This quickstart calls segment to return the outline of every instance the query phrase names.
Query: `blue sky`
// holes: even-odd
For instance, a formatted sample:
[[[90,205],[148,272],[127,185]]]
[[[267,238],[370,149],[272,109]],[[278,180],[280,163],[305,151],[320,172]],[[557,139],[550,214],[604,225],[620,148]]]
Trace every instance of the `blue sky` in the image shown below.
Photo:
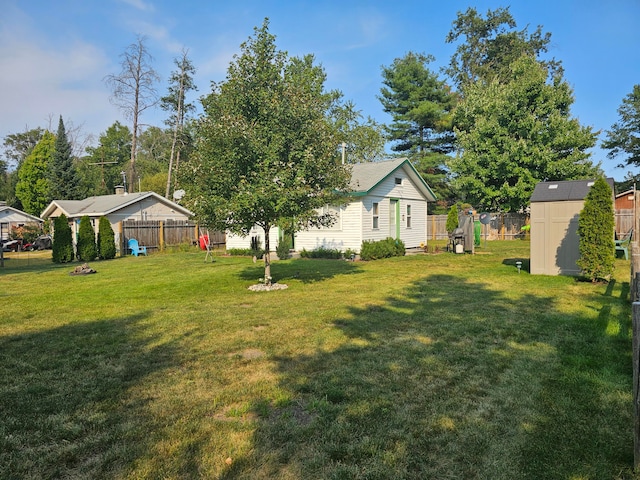
[[[444,42],[457,13],[473,6],[483,15],[490,9],[509,6],[519,28],[543,26],[543,31],[552,33],[550,56],[562,61],[575,98],[571,114],[603,135],[618,118],[617,109],[634,84],[640,84],[640,0],[597,0],[441,1],[247,1],[85,0],[0,0],[0,138],[38,126],[56,128],[59,114],[70,125],[81,128],[85,135],[93,134],[95,138],[116,120],[127,123],[120,112],[108,102],[109,92],[102,78],[119,72],[120,55],[139,35],[145,35],[156,69],[162,79],[157,89],[164,95],[174,60],[185,47],[197,70],[194,100],[210,91],[210,81],[222,81],[234,54],[238,54],[240,45],[267,16],[278,47],[293,56],[312,53],[327,72],[327,87],[340,90],[363,114],[386,124],[390,121],[377,99],[381,86],[381,67],[411,51],[434,55],[433,70],[446,66],[456,46]],[[594,161],[601,162],[607,174],[621,181],[629,168],[614,168],[618,161],[606,159],[606,153],[597,148],[592,151]],[[161,126],[165,114],[160,109],[144,114],[143,123]]]

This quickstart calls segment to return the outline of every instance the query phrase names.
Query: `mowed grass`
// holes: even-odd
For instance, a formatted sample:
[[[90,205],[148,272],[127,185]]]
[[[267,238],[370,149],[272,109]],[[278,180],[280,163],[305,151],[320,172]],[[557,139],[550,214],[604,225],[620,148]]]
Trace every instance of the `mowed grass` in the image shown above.
[[[68,275],[76,264],[58,266],[35,253],[14,255],[0,272],[0,479],[92,478],[222,479],[633,479],[633,462],[631,337],[628,262],[617,260],[616,278],[606,286],[566,278],[528,275],[529,242],[489,242],[474,255],[414,255],[372,262],[294,259],[273,262],[273,279],[290,287],[284,291],[252,292],[247,288],[263,276],[262,265],[249,259],[217,256],[214,263],[204,263],[204,253],[195,250],[89,263],[99,273],[83,276]],[[523,260],[524,270],[518,274],[515,261]]]

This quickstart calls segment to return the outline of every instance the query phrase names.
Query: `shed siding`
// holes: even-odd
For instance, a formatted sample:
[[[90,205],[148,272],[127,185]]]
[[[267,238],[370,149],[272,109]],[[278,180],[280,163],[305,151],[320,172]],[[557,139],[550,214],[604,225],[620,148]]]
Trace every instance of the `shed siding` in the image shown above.
[[[560,275],[578,275],[582,272],[576,263],[579,258],[579,239],[577,232],[579,214],[584,205],[584,201],[566,201],[562,202],[535,202],[531,204],[531,233],[530,270],[531,274]]]

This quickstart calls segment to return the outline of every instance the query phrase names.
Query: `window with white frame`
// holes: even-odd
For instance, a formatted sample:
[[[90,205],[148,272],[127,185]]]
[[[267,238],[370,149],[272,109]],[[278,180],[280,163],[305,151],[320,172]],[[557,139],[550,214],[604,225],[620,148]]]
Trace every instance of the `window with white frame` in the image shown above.
[[[411,205],[408,204],[406,207],[406,226],[407,228],[411,228]]]
[[[375,201],[372,205],[372,228],[374,229],[378,229],[379,227],[379,203]]]

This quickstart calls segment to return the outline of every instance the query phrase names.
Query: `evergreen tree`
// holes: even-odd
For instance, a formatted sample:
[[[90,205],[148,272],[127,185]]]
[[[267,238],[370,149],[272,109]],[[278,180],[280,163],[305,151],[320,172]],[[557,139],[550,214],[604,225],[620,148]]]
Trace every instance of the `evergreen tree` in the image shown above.
[[[70,200],[79,199],[78,192],[79,180],[73,160],[71,144],[68,140],[62,116],[60,116],[58,128],[51,161],[49,164],[48,175],[50,191],[49,195],[52,200]]]
[[[393,143],[392,150],[408,157],[439,198],[448,198],[452,195],[447,183],[447,170],[445,164],[449,154],[454,148],[454,136],[451,121],[451,113],[457,102],[457,97],[441,79],[427,67],[434,57],[410,52],[404,57],[395,59],[392,65],[382,69],[384,87],[379,98],[385,111],[393,116],[392,124],[387,127],[388,137]]]
[[[113,259],[116,255],[116,249],[114,232],[108,219],[109,218],[102,216],[99,220],[99,226],[97,246],[98,252],[98,258],[103,259]]]
[[[598,178],[592,186],[585,200],[584,207],[580,214],[578,227],[580,259],[576,263],[582,270],[584,275],[593,282],[600,281],[608,281],[614,270],[615,249],[614,240],[614,229],[615,225],[613,205],[612,191],[604,178]]]
[[[77,253],[78,260],[85,262],[91,261],[95,259],[97,255],[95,232],[88,216],[81,217],[78,234]]]
[[[450,207],[447,217],[446,224],[446,231],[450,234],[458,227],[459,223],[459,213],[457,204],[455,204]]]
[[[56,263],[67,263],[73,261],[74,255],[71,229],[68,223],[67,217],[63,214],[62,214],[54,220],[54,231],[52,247],[52,260]]]

